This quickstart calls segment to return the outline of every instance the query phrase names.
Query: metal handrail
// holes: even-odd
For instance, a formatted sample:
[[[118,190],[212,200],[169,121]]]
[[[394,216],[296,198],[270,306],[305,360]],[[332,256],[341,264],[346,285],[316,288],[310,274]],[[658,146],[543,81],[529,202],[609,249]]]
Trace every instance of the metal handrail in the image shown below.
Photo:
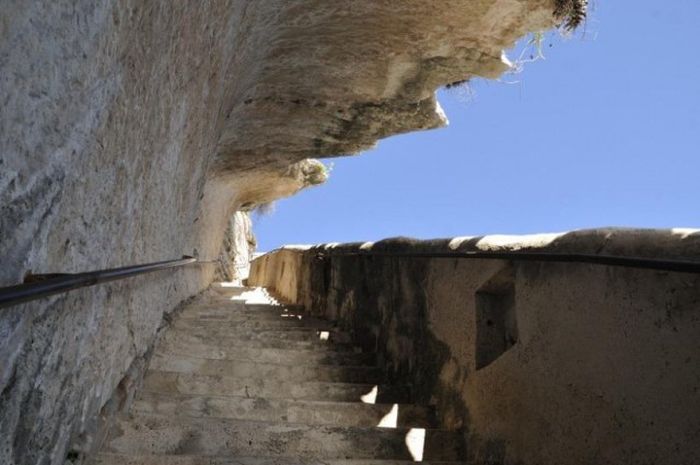
[[[117,268],[69,274],[27,275],[23,284],[0,288],[0,308],[7,307],[61,293],[106,282],[128,278],[136,275],[183,266],[196,263],[209,263],[190,256],[184,256],[180,259],[170,260]]]
[[[514,260],[567,263],[585,263],[599,265],[616,266],[686,273],[700,273],[700,262],[652,259],[638,257],[542,252],[505,252],[499,251],[465,252],[458,251],[448,252],[423,252],[377,251],[347,251],[319,252],[318,256],[361,256],[368,257],[375,256],[417,258],[460,258]],[[7,307],[84,287],[127,278],[141,274],[198,263],[216,263],[216,260],[201,261],[194,257],[184,256],[178,259],[125,267],[70,274],[27,275],[23,284],[0,288],[0,308]]]
[[[585,263],[599,265],[688,273],[700,274],[700,262],[663,259],[652,259],[640,257],[586,254],[572,253],[538,252],[517,252],[487,251],[473,252],[469,251],[435,252],[372,251],[327,251],[319,252],[319,256],[361,256],[370,257],[374,256],[389,257],[422,258],[452,258],[514,260],[544,262],[573,263]]]

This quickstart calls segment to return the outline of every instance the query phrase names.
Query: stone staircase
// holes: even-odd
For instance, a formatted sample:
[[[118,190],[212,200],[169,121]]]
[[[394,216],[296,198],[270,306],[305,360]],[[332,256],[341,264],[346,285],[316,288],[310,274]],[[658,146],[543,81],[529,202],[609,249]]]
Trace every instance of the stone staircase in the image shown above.
[[[328,322],[304,316],[294,309],[277,303],[261,289],[219,287],[186,308],[177,317],[157,347],[142,387],[128,416],[119,417],[94,463],[100,465],[292,465],[300,464],[391,465],[416,461],[437,462],[459,462],[462,456],[461,437],[456,433],[435,428],[434,414],[428,406],[411,405],[407,387],[384,385],[382,370],[375,366],[375,357],[354,347],[348,335],[332,327]]]

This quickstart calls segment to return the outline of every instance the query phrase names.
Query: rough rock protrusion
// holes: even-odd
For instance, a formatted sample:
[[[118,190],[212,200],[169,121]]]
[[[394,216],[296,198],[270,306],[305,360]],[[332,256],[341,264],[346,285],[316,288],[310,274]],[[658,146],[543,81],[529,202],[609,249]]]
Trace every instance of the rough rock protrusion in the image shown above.
[[[219,256],[219,261],[217,273],[217,278],[223,281],[232,282],[240,285],[243,279],[247,278],[251,260],[257,244],[252,229],[252,224],[249,212],[238,211],[230,219],[225,234],[221,252]]]

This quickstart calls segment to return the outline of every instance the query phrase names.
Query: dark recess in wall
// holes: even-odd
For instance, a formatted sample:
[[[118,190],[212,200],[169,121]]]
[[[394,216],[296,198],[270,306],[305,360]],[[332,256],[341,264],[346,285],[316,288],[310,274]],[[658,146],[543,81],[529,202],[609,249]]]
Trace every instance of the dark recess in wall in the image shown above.
[[[514,275],[512,266],[507,266],[486,282],[475,294],[476,308],[476,348],[475,353],[477,370],[488,366],[515,344],[518,339],[518,333],[515,303]]]

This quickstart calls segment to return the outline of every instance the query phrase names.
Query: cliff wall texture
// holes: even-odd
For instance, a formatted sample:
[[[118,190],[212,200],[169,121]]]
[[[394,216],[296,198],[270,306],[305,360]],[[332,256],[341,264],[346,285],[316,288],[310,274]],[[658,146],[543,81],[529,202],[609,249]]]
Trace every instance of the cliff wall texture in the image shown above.
[[[324,180],[318,164],[306,158],[352,153],[370,147],[379,137],[446,124],[434,96],[435,87],[474,76],[496,77],[507,68],[500,52],[526,33],[549,28],[571,16],[558,0],[439,1],[360,0],[349,2],[318,0],[245,0],[173,1],[0,0],[0,258],[0,285],[18,284],[26,273],[74,272],[169,259],[191,254],[210,261],[219,256],[230,215]],[[0,319],[0,462],[9,464],[62,463],[66,457],[77,460],[96,443],[94,421],[116,392],[132,385],[164,318],[178,303],[205,288],[216,274],[215,264],[204,264],[82,290],[1,311]]]
[[[534,236],[492,236],[430,241],[395,239],[376,243],[283,248],[255,259],[248,284],[273,288],[281,297],[339,323],[369,350],[380,352],[389,380],[411,384],[416,402],[435,405],[443,427],[463,431],[470,464],[578,465],[583,464],[688,465],[700,463],[700,448],[697,439],[700,406],[700,348],[700,276],[696,274],[581,263],[556,263],[536,261],[394,256],[390,254],[448,254],[460,251],[512,251],[624,256],[697,261],[700,257],[700,231],[605,230]]]

